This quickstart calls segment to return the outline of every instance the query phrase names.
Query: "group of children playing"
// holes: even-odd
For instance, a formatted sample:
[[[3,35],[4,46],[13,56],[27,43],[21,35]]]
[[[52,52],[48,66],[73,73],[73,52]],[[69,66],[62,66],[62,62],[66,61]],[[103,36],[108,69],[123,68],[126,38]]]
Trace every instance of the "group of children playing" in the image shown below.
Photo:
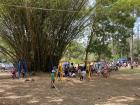
[[[52,85],[50,86],[54,87],[55,77],[59,78],[60,80],[63,76],[68,77],[79,77],[79,78],[81,81],[86,79],[90,79],[92,75],[94,72],[99,76],[100,74],[104,75],[102,76],[107,78],[108,76],[108,67],[105,63],[103,68],[101,65],[102,64],[98,64],[92,65],[90,63],[86,65],[88,66],[79,66],[79,65],[76,67],[75,68],[73,63],[65,65],[62,67],[62,64],[58,66],[58,70],[57,67],[53,67],[51,74],[51,83]]]
[[[11,71],[12,77],[14,79],[18,78],[17,77],[17,70],[14,66]],[[25,73],[23,68],[22,67],[21,72],[22,78],[26,77],[25,76]]]
[[[55,86],[55,78],[57,78],[61,80],[62,80],[62,78],[63,76],[68,77],[78,77],[81,81],[86,79],[90,79],[92,75],[94,72],[98,75],[102,74],[104,77],[108,77],[106,75],[108,71],[106,70],[108,70],[107,66],[104,66],[104,72],[101,72],[102,68],[101,65],[98,64],[92,65],[89,63],[88,62],[87,66],[81,66],[79,65],[76,67],[75,68],[73,63],[69,64],[64,65],[60,64],[59,64],[57,69],[57,67],[53,67],[51,73],[51,87],[54,88]],[[17,69],[13,67],[11,71],[12,75],[13,80],[14,79],[17,78],[17,74]],[[25,77],[25,73],[23,68],[21,65],[21,67],[20,70],[21,68],[20,74],[18,74],[19,75],[22,75],[23,79]]]

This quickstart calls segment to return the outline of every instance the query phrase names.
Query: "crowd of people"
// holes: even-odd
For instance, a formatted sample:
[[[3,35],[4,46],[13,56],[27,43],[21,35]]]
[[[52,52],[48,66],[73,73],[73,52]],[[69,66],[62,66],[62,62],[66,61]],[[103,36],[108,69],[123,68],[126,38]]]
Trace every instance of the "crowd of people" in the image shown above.
[[[92,62],[88,62],[85,64],[76,64],[67,62],[63,63],[61,63],[57,66],[59,67],[53,67],[51,74],[51,81],[52,87],[55,87],[55,82],[56,76],[58,79],[62,79],[63,75],[65,77],[75,78],[79,78],[82,81],[87,79],[90,80],[94,75],[94,74],[98,76],[102,76],[103,77],[108,78],[110,74],[110,72],[114,70],[115,71],[119,70],[120,67],[131,67],[129,68],[133,69],[133,67],[138,67],[138,62],[134,61],[135,62],[119,62],[121,61],[115,62],[98,61],[97,62],[91,63]],[[17,73],[17,69],[13,67],[12,71],[11,69],[12,77],[13,79],[17,78],[17,75],[19,76],[19,73],[21,73],[20,74],[24,79],[25,75],[25,71],[23,67],[21,65],[20,70],[21,68],[20,72]]]
[[[105,62],[103,62],[87,63],[87,65],[83,65],[77,64],[78,65],[71,63],[65,63],[62,65],[63,64],[59,64],[58,69],[57,67],[53,67],[51,75],[51,81],[52,85],[50,86],[55,87],[54,83],[55,81],[54,75],[59,79],[61,80],[63,76],[65,77],[76,78],[76,77],[80,79],[82,81],[87,79],[90,80],[93,76],[95,74],[98,76],[102,76],[106,78],[109,77],[111,71],[109,67],[109,63],[108,63],[104,61]]]
[[[58,77],[60,77],[60,74],[66,77],[80,77],[80,81],[81,80],[85,79],[85,77],[90,77],[94,75],[92,74],[102,75],[102,76],[107,78],[109,76],[110,72],[114,70],[115,71],[119,70],[120,67],[130,67],[131,69],[132,65],[134,67],[138,67],[138,62],[132,62],[134,63],[126,62],[109,62],[111,63],[104,61],[99,61],[101,62],[88,63],[87,65],[83,65],[77,64],[77,65],[73,63],[65,63],[62,65],[63,73],[60,73],[58,68]]]
[[[99,75],[103,75],[104,77],[108,77],[109,71],[110,73],[109,64],[105,62],[97,62],[93,64],[91,63],[86,64],[88,65],[83,65],[77,64],[79,65],[75,65],[72,63],[67,63],[62,65],[63,72],[63,76],[68,77],[79,77],[81,81],[82,80],[83,80],[87,78],[90,78],[94,73],[98,75],[99,77]],[[59,78],[61,73],[59,72],[59,68],[58,71],[58,76]]]

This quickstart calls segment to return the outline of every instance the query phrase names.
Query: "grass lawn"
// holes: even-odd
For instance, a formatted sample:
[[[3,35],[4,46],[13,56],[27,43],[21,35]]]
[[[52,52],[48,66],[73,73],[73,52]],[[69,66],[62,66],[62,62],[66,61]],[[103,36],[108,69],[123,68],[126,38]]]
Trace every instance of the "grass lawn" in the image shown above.
[[[140,68],[136,68],[132,69],[122,69],[121,68],[120,73],[125,74],[131,74],[140,73]]]

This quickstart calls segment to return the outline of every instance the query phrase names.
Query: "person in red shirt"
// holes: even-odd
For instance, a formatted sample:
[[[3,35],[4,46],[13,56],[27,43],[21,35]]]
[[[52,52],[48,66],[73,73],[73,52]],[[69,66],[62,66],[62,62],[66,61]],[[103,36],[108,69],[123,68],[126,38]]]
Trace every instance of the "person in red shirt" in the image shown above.
[[[109,69],[107,64],[105,62],[103,73],[102,73],[105,78],[107,78],[109,75],[108,69]]]
[[[11,73],[12,73],[12,78],[15,79],[16,77],[16,68],[14,66]]]

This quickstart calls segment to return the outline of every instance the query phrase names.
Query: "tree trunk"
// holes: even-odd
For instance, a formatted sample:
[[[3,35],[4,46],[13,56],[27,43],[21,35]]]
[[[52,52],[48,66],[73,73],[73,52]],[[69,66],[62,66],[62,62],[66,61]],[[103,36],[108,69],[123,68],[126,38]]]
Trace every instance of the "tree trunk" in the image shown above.
[[[85,62],[85,67],[87,65],[88,61],[88,56],[90,48],[91,42],[92,44],[93,36],[94,36],[92,31],[91,34],[89,38],[89,42],[86,49],[86,53]]]

